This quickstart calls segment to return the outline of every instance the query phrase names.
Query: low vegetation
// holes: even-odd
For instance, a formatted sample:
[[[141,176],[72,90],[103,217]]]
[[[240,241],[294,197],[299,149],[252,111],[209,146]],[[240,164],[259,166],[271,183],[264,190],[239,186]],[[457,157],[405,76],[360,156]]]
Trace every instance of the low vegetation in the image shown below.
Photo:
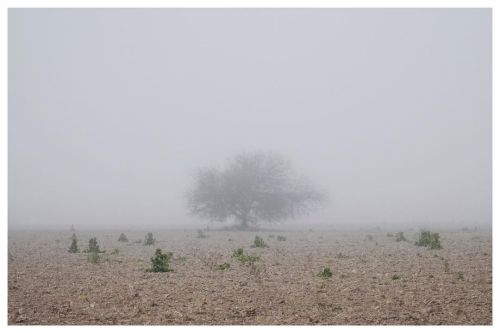
[[[150,246],[155,244],[156,240],[153,238],[153,234],[150,232],[148,233],[147,233],[145,237],[143,245],[144,244],[146,246]]]
[[[72,253],[76,253],[80,252],[79,248],[78,247],[77,240],[78,239],[74,238],[73,237],[72,242],[69,248],[68,252]]]
[[[217,266],[217,270],[222,271],[223,271],[230,268],[230,264],[226,262],[224,262],[224,263]]]
[[[261,248],[265,248],[269,246],[265,243],[264,239],[259,236],[255,236],[254,243],[251,247]]]
[[[285,236],[279,235],[277,237],[278,242],[279,241],[286,241],[287,238]]]
[[[450,268],[449,261],[447,258],[442,258],[444,267],[444,271],[447,273],[449,273],[450,272]]]
[[[237,258],[240,262],[245,263],[252,263],[257,261],[261,258],[258,256],[246,254],[243,255]]]
[[[232,257],[238,257],[244,254],[244,250],[243,248],[239,248],[235,250],[234,249]]]
[[[157,248],[159,249],[156,249],[155,254],[151,259],[151,263],[152,265],[151,269],[146,270],[149,272],[169,272],[173,271],[170,267],[170,258],[171,260],[173,254],[170,252],[163,253],[161,249]]]
[[[89,240],[89,242],[88,249],[83,252],[90,253],[103,253],[106,251],[101,251],[98,244],[97,239],[94,237]]]
[[[330,268],[328,267],[324,267],[324,269],[318,273],[318,276],[326,279],[332,277],[333,274],[332,273]]]
[[[234,251],[232,257],[236,258],[239,261],[243,263],[252,263],[259,260],[261,258],[258,256],[250,255],[245,253],[243,248],[239,248],[235,250]]]
[[[419,239],[414,245],[427,247],[431,249],[439,249],[443,248],[441,246],[439,233],[433,233],[429,231],[425,230],[424,230],[420,232]]]
[[[121,233],[118,239],[119,242],[127,242],[129,241],[127,237],[124,233]]]

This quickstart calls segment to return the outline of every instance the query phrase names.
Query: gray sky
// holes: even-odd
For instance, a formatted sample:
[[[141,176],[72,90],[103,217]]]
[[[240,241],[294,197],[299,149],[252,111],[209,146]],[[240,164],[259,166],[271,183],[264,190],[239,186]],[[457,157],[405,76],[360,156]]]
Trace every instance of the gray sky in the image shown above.
[[[330,204],[322,210],[298,222],[363,225],[404,224],[414,226],[446,222],[491,224],[491,10],[323,10],[34,10],[10,9],[9,14],[9,227],[44,226],[154,226],[163,227],[206,223],[187,215],[184,193],[191,184],[190,171],[206,165],[223,166],[227,158],[242,151],[274,149],[290,157],[297,169],[330,193]]]

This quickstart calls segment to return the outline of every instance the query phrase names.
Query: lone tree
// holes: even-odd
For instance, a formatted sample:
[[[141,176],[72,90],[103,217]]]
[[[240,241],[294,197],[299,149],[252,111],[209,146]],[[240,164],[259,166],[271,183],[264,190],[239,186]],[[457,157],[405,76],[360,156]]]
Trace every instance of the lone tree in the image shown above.
[[[223,170],[211,168],[199,170],[194,176],[195,183],[193,189],[188,192],[188,208],[191,214],[214,221],[222,222],[232,218],[237,222],[240,229],[248,229],[251,225],[256,226],[260,221],[269,222],[276,222],[308,213],[319,204],[323,203],[326,198],[326,194],[316,189],[304,179],[296,176],[288,160],[276,153],[263,152],[265,153],[241,154],[234,157],[227,168]]]

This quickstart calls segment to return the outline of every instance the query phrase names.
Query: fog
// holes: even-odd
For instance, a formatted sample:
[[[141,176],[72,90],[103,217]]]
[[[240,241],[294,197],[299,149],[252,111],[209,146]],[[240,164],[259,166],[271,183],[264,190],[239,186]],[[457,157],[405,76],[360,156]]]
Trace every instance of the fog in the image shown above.
[[[297,171],[329,193],[329,203],[311,215],[277,225],[281,228],[294,227],[381,226],[416,227],[428,225],[491,226],[491,134],[491,11],[485,9],[439,10],[217,10],[84,10],[9,9],[9,195],[8,200],[9,228],[115,228],[205,227],[208,222],[188,214],[185,197],[195,169],[208,166],[224,167],[229,157],[246,151],[277,151],[289,158]]]

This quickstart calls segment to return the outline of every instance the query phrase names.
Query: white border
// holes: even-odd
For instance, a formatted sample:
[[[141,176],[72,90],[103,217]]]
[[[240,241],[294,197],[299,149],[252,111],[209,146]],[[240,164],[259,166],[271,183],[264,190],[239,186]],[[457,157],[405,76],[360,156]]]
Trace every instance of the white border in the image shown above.
[[[498,18],[496,9],[498,1],[492,0],[376,0],[281,0],[244,0],[238,1],[184,0],[49,0],[3,0],[3,9],[0,14],[0,58],[3,69],[2,73],[7,73],[8,69],[7,56],[7,42],[8,8],[167,8],[284,8],[428,8],[493,8],[493,54],[498,55],[498,42],[494,41],[499,34],[500,25],[496,22]],[[153,330],[200,331],[214,332],[240,330],[248,332],[256,330],[301,331],[306,329],[325,332],[333,330],[356,331],[368,329],[372,331],[381,332],[406,330],[411,331],[422,330],[441,330],[459,332],[472,330],[491,331],[497,326],[498,308],[495,301],[498,300],[496,269],[499,260],[496,255],[498,246],[493,242],[493,326],[487,327],[469,326],[471,327],[457,326],[427,327],[411,326],[372,326],[368,327],[358,326],[324,326],[320,327],[280,326],[276,327],[262,326],[204,326],[176,326],[172,327],[158,326],[149,327],[139,326],[34,326],[27,327],[13,326],[7,326],[7,185],[7,94],[8,80],[7,75],[3,75],[0,84],[0,101],[2,101],[0,116],[0,217],[4,223],[0,231],[3,244],[1,252],[0,277],[0,286],[3,298],[0,304],[0,327],[5,327],[9,330],[23,331],[36,329],[46,331],[74,330],[81,332],[89,330],[110,330],[124,332],[143,330]],[[498,88],[495,84],[499,76],[498,66],[493,63],[493,147],[498,149],[500,136],[494,134],[500,130],[499,117],[495,115],[497,107]],[[494,170],[499,165],[498,154],[493,153],[493,222],[497,215],[499,204],[498,196],[499,182]],[[493,228],[493,240],[497,240],[497,228]]]
[[[400,8],[494,8],[495,0],[399,0],[141,0],[69,0],[5,0],[6,7],[19,8],[27,7],[32,8],[44,7],[85,8],[201,8],[273,8],[380,8],[391,7]]]

